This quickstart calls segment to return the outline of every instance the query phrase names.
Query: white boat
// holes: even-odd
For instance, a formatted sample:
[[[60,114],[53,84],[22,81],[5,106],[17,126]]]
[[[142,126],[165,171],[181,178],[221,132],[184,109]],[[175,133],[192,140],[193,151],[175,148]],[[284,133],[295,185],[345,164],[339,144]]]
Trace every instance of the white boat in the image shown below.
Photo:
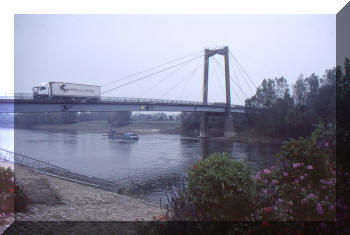
[[[139,137],[134,133],[118,133],[112,132],[107,135],[110,138],[131,140],[138,140]]]

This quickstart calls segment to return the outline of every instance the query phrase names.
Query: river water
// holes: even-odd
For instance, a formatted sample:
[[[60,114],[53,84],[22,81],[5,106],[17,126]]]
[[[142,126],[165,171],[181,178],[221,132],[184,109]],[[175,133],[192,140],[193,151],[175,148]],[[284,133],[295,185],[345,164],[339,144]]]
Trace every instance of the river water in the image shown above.
[[[14,134],[12,129],[0,128],[0,148],[9,149],[24,155],[69,169],[73,172],[84,174],[119,182],[131,189],[130,193],[140,195],[147,200],[158,203],[160,197],[164,202],[166,188],[178,179],[186,176],[188,172],[197,161],[203,159],[208,153],[217,152],[228,152],[234,159],[247,162],[253,173],[261,168],[269,167],[277,161],[274,156],[279,150],[279,146],[273,145],[236,142],[214,139],[204,140],[172,134],[141,134],[138,141],[115,140],[97,133],[28,130],[16,129]]]

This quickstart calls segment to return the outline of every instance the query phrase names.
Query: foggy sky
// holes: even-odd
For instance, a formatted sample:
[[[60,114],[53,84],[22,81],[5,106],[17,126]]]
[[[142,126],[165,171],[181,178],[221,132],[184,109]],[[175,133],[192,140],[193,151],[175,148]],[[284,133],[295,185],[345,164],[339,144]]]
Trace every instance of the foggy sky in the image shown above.
[[[263,79],[284,76],[292,84],[301,73],[308,77],[312,72],[322,76],[325,70],[333,67],[336,62],[336,38],[335,15],[15,15],[15,92],[30,93],[33,86],[46,81],[57,81],[101,85],[197,51],[206,48],[216,48],[228,46],[252,79],[255,85],[260,84]],[[201,100],[203,81],[203,59],[201,58],[190,63],[168,77],[176,68],[105,94],[106,96]],[[209,102],[224,101],[224,76],[211,58],[209,80]],[[243,104],[244,99],[256,92],[249,81],[243,81],[240,73],[231,71],[231,76],[239,84],[243,91],[232,81],[232,104]],[[223,64],[223,57],[217,54],[216,58]],[[102,87],[102,91],[112,88],[113,86]]]

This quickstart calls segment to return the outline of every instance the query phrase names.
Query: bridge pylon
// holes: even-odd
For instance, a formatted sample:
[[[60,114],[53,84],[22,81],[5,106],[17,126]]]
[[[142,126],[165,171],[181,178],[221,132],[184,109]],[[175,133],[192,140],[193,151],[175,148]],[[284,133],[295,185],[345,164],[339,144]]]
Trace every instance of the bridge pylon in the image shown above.
[[[231,111],[231,102],[230,85],[229,62],[229,50],[227,46],[220,49],[213,50],[205,49],[204,61],[204,68],[203,91],[203,103],[206,104],[208,103],[208,83],[209,65],[209,61],[210,57],[216,55],[214,54],[219,54],[224,56],[225,66],[225,76],[226,98],[225,118],[224,129],[224,137],[230,138],[234,136],[233,127],[233,121]],[[209,133],[208,113],[203,113],[201,118],[200,129],[200,138],[207,138]]]

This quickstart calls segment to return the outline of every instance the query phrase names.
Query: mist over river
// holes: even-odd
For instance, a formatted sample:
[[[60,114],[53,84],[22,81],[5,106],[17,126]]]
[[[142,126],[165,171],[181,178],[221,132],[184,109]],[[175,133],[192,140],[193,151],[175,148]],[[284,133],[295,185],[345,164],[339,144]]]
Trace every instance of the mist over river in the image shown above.
[[[66,168],[74,172],[115,181],[126,186],[131,189],[131,193],[138,194],[142,193],[142,197],[155,203],[159,203],[159,198],[165,199],[165,193],[167,186],[179,178],[187,176],[188,170],[192,168],[193,164],[208,154],[214,152],[227,152],[235,159],[247,162],[253,173],[259,169],[273,165],[276,161],[274,156],[279,150],[279,146],[264,144],[256,144],[240,142],[234,142],[221,139],[212,139],[204,140],[197,138],[186,137],[175,134],[139,134],[139,141],[133,141],[110,139],[102,134],[97,133],[58,131],[31,130],[0,128],[0,148],[8,149],[27,156]]]

